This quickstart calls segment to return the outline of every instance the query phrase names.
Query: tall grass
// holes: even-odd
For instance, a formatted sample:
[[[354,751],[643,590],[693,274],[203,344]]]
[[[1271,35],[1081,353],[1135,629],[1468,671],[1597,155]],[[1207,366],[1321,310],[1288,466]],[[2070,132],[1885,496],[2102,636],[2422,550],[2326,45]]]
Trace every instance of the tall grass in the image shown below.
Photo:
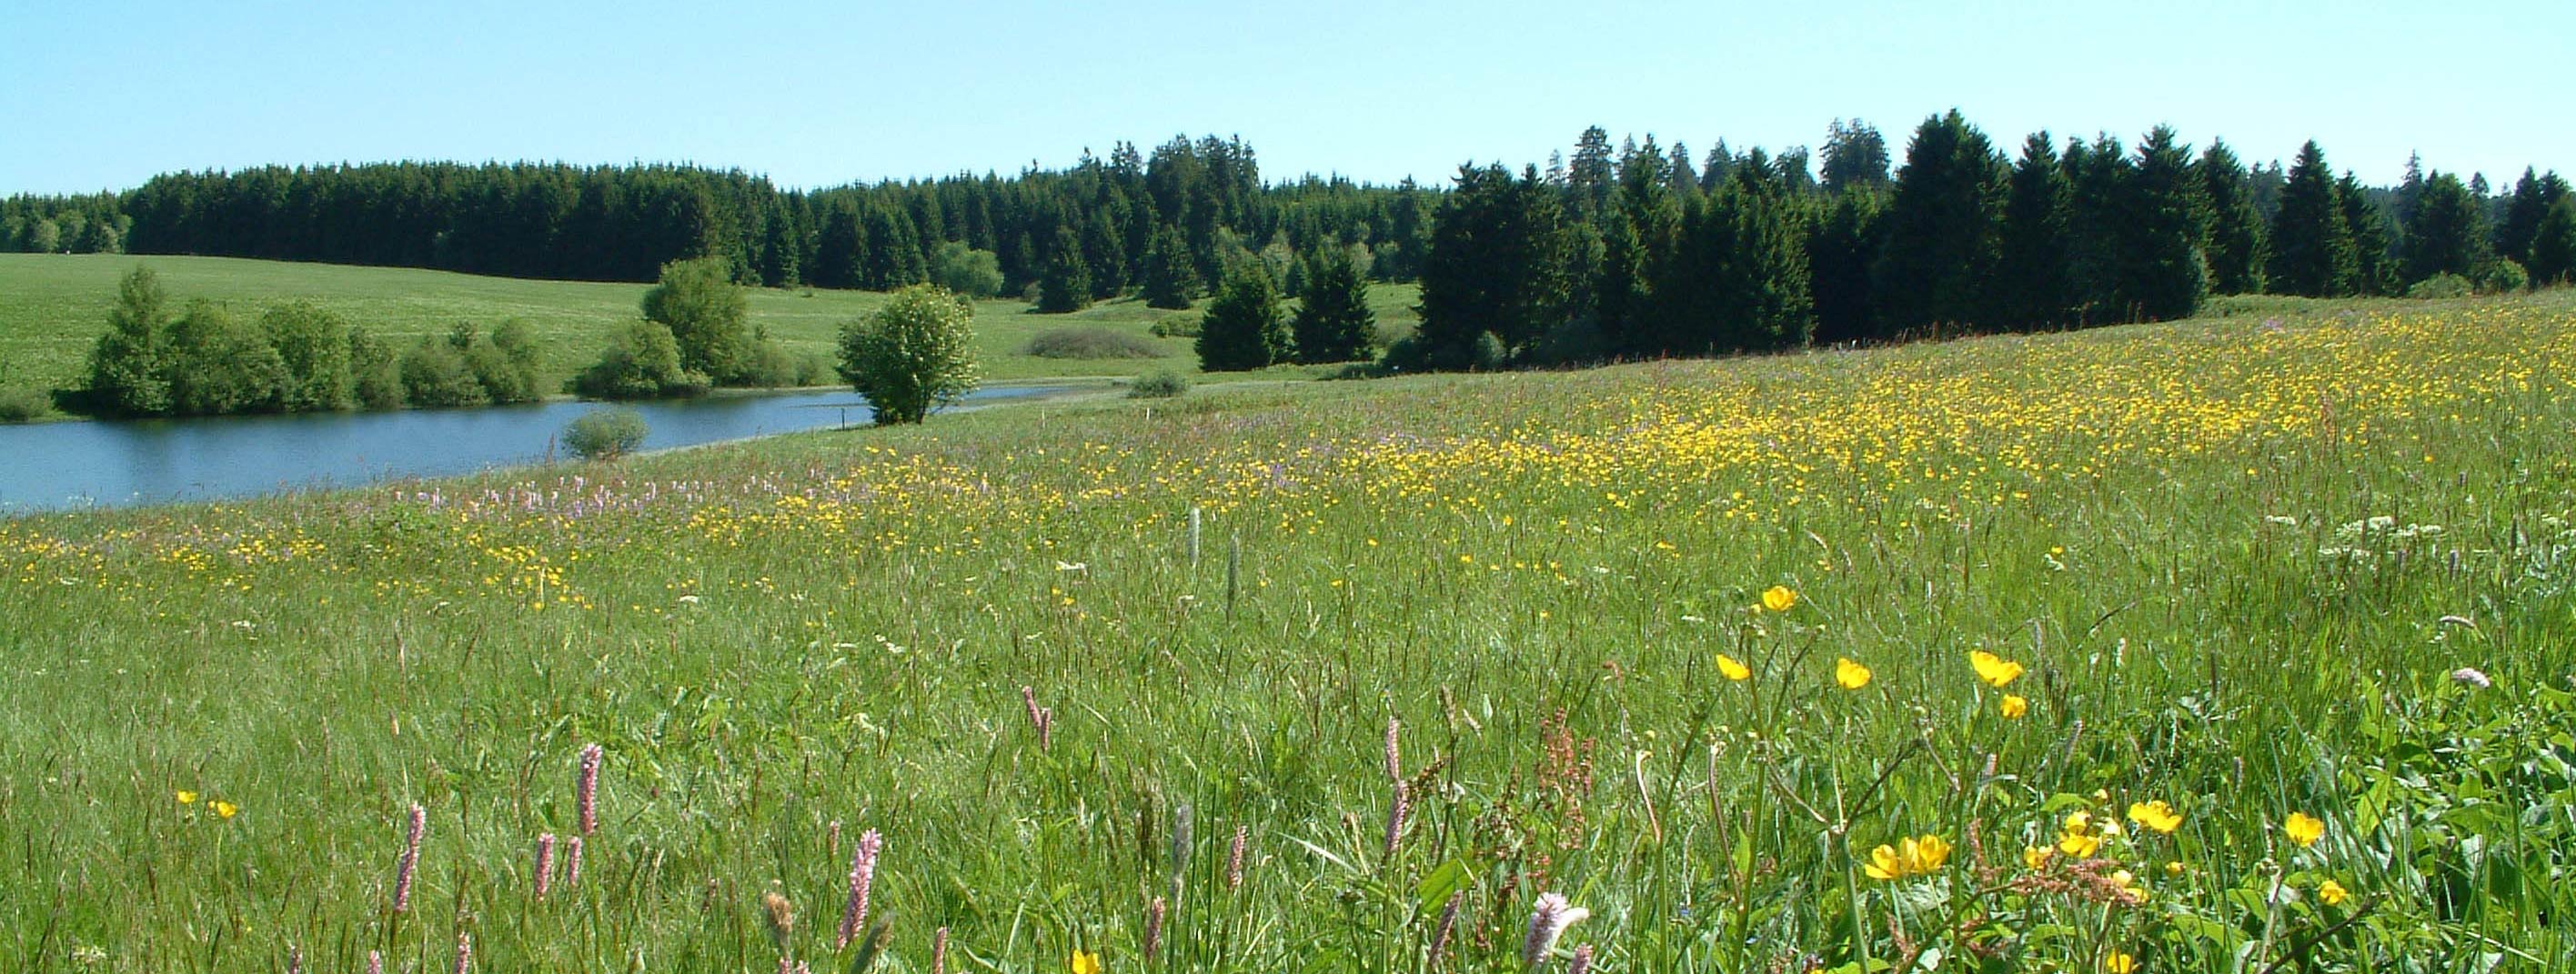
[[[2576,308],[2560,295],[2435,306],[2291,306],[2275,316],[1720,363],[1666,363],[1582,372],[1203,389],[1182,402],[1099,401],[984,411],[909,429],[816,434],[583,467],[220,506],[48,515],[0,523],[0,966],[16,970],[311,970],[449,970],[465,942],[480,970],[887,970],[1011,970],[1526,970],[1525,950],[1607,971],[1840,969],[2555,970],[2576,963],[2567,872],[2576,865],[2576,707],[2569,694],[2576,467],[2566,460]],[[425,825],[406,910],[393,908],[414,803]],[[838,937],[865,854],[865,928]],[[567,838],[537,896],[544,835]],[[578,769],[595,744],[601,769],[588,803]]]

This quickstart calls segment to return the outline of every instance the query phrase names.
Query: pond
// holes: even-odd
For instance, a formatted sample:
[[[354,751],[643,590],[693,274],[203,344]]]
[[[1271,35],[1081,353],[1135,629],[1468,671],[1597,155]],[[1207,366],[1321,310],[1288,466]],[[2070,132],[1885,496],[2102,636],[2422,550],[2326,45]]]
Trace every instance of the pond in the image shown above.
[[[568,422],[601,404],[585,402],[553,402],[515,406],[363,413],[331,413],[0,426],[0,515],[50,510],[239,498],[297,490],[359,486],[392,478],[462,475],[494,467],[539,462],[562,452],[555,442]],[[643,449],[652,450],[868,422],[873,413],[855,392],[840,390],[728,396],[632,404],[650,426]],[[999,387],[978,391],[967,402],[977,404],[1049,394],[1053,387]]]

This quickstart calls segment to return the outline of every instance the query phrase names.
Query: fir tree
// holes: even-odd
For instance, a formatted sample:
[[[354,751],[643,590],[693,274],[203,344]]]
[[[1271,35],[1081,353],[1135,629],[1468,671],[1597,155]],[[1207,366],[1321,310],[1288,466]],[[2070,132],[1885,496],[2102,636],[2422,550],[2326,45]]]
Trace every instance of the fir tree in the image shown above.
[[[1142,292],[1148,307],[1177,310],[1190,308],[1200,285],[1180,233],[1170,225],[1164,224],[1155,229],[1145,256]]]
[[[1106,218],[1095,214],[1094,218],[1084,221],[1083,248],[1086,267],[1090,272],[1090,296],[1095,299],[1107,299],[1117,296],[1127,288],[1126,272],[1127,258],[1121,237]]]
[[[2500,256],[2528,265],[2531,259],[2532,245],[2538,234],[2539,226],[2559,200],[2568,197],[2568,184],[2554,172],[2536,177],[2532,169],[2526,167],[2509,199],[2505,215],[2497,227],[2495,249]]]
[[[1089,271],[1078,239],[1070,227],[1059,227],[1052,253],[1048,259],[1040,283],[1039,311],[1043,313],[1068,313],[1088,307],[1092,301]]]
[[[2351,172],[2347,172],[2336,182],[2336,194],[2339,210],[2352,240],[2355,254],[2355,272],[2352,293],[2367,295],[2381,295],[2396,293],[2395,269],[2390,258],[2389,222],[2386,216],[2369,198],[2368,191]]]
[[[2223,140],[2214,140],[2198,162],[2198,173],[2208,206],[2209,230],[2206,250],[2211,291],[2222,294],[2249,294],[2262,292],[2264,259],[2261,221],[2255,209],[2243,166]]]
[[[1830,124],[1828,137],[1822,149],[1821,186],[1829,193],[1855,187],[1882,187],[1887,186],[1890,158],[1885,139],[1876,128],[1858,119],[1853,119],[1848,125],[1838,119]]]
[[[2208,289],[2201,248],[2207,227],[2201,183],[2193,173],[2188,149],[2169,126],[2157,126],[2138,147],[2132,177],[2124,181],[2119,208],[2119,304],[2148,320],[2173,320],[2193,315]]]
[[[2004,194],[2000,170],[1987,139],[1955,110],[1924,120],[1908,147],[1907,163],[1897,177],[1887,216],[1887,239],[1874,273],[1873,304],[1887,331],[1894,334],[1935,324],[1968,324],[1986,315],[1989,277],[1999,256],[1999,234]]]
[[[1304,288],[1293,324],[1296,358],[1305,363],[1335,363],[1373,358],[1375,353],[1375,318],[1367,303],[1367,288],[1348,249],[1328,244],[1315,248],[1304,261]]]
[[[1835,193],[1823,206],[1823,215],[1810,226],[1806,249],[1815,322],[1814,340],[1821,345],[1876,339],[1876,321],[1870,302],[1870,272],[1882,245],[1882,221],[1889,193],[1883,188],[1855,187]]]
[[[2071,214],[2070,183],[2048,133],[2041,132],[2028,137],[2010,178],[2000,237],[2000,257],[1995,277],[1997,325],[2027,330],[2063,323],[2073,302],[2068,259]]]
[[[1419,342],[1432,363],[1465,367],[1474,362],[1484,334],[1505,351],[1520,349],[1566,319],[1568,235],[1555,192],[1540,181],[1534,166],[1517,178],[1497,164],[1489,167],[1461,166],[1456,190],[1443,199],[1432,225],[1431,240],[1421,274]]]
[[[2405,238],[2404,280],[2410,284],[2442,273],[2468,277],[2487,259],[2488,237],[2481,204],[2454,174],[2436,172],[2426,183],[2417,201]]]
[[[2529,280],[2533,287],[2568,284],[2576,275],[2576,197],[2562,196],[2541,219],[2536,227],[2528,264]]]
[[[1242,371],[1262,368],[1289,357],[1294,351],[1270,274],[1247,261],[1229,274],[1206,310],[1195,346],[1203,371]]]
[[[2276,293],[2320,297],[2350,293],[2358,277],[2358,257],[2338,189],[2320,147],[2311,140],[2302,147],[2281,190],[2280,203],[2271,223],[2268,283]]]

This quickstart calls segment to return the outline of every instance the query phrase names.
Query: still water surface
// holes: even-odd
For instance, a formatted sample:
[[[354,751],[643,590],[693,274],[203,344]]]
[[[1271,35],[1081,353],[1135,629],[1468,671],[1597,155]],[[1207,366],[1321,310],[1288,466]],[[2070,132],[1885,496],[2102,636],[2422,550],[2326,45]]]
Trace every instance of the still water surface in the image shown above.
[[[0,513],[238,498],[301,489],[357,486],[391,478],[448,476],[544,460],[566,424],[599,404],[556,402],[466,409],[285,415],[112,422],[61,422],[0,427]],[[873,414],[858,395],[847,390],[735,396],[636,404],[651,430],[643,448],[650,450],[866,422]],[[1040,386],[984,389],[968,398],[971,404],[1056,392]]]

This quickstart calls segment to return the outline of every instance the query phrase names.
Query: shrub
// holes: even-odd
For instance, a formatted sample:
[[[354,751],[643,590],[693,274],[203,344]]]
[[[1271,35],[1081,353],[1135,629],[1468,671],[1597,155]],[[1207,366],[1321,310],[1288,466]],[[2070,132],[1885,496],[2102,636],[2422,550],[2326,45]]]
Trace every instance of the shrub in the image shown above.
[[[1142,375],[1131,382],[1127,396],[1131,398],[1176,398],[1186,393],[1191,388],[1188,378],[1175,371],[1164,369]]]
[[[544,386],[540,375],[539,354],[533,330],[523,321],[512,319],[504,322],[485,339],[468,342],[465,352],[469,368],[489,399],[496,403],[519,403],[540,401],[544,395]]]
[[[839,372],[872,406],[879,424],[920,423],[931,408],[959,400],[978,385],[978,369],[973,350],[972,306],[936,285],[915,285],[896,292],[892,301],[866,320],[844,323],[839,332]]]
[[[2411,298],[2426,299],[2459,298],[2469,296],[2476,290],[2471,281],[2458,275],[2447,273],[2438,273],[2417,282],[2408,288],[2406,296]]]
[[[451,340],[425,337],[399,359],[398,370],[405,400],[412,406],[435,408],[473,405],[488,401],[483,387],[475,377],[464,353]]]
[[[0,389],[0,422],[15,423],[27,422],[45,416],[49,406],[46,395],[38,390],[25,388]]]
[[[1162,357],[1163,353],[1144,337],[1103,327],[1091,326],[1054,329],[1034,336],[1024,348],[1024,354],[1053,359],[1125,359]]]
[[[572,421],[564,430],[561,440],[566,449],[579,458],[591,460],[613,459],[637,449],[648,435],[648,425],[639,413],[627,408],[603,408],[590,411]]]
[[[696,395],[705,391],[710,383],[704,374],[683,369],[676,341],[668,328],[654,321],[633,321],[613,333],[600,358],[572,379],[571,388],[582,397],[614,400]]]
[[[1185,337],[1194,338],[1202,333],[1202,315],[1173,315],[1156,322],[1149,328],[1149,332],[1156,337]]]
[[[220,305],[197,300],[170,326],[164,359],[171,411],[181,415],[213,415],[274,410],[288,379],[286,365],[264,332],[237,319]]]
[[[351,392],[359,406],[373,410],[401,409],[404,397],[395,355],[391,347],[363,330],[352,327],[347,335]]]
[[[285,369],[285,380],[281,389],[280,407],[288,411],[344,410],[354,404],[348,326],[342,318],[309,302],[299,301],[268,308],[261,322]]]
[[[741,366],[732,384],[757,388],[775,388],[807,384],[806,377],[815,370],[777,343],[761,327],[748,348]]]
[[[109,315],[109,330],[98,339],[89,358],[89,382],[83,397],[87,407],[103,413],[141,416],[165,414],[171,407],[164,344],[168,327],[167,298],[150,268],[137,267],[121,279],[116,302]]]
[[[2529,286],[2529,276],[2521,264],[2510,259],[2496,258],[2480,264],[2473,279],[2476,286],[2482,293],[2507,293],[2524,290]]]
[[[642,298],[641,307],[645,319],[664,325],[674,338],[682,368],[728,383],[739,380],[752,339],[747,327],[748,305],[744,290],[732,282],[730,265],[721,257],[669,262],[662,267],[660,281]]]
[[[942,244],[932,256],[929,271],[931,282],[958,294],[977,299],[989,298],[999,293],[1004,282],[997,255],[991,251],[974,249],[964,242],[950,241]]]

